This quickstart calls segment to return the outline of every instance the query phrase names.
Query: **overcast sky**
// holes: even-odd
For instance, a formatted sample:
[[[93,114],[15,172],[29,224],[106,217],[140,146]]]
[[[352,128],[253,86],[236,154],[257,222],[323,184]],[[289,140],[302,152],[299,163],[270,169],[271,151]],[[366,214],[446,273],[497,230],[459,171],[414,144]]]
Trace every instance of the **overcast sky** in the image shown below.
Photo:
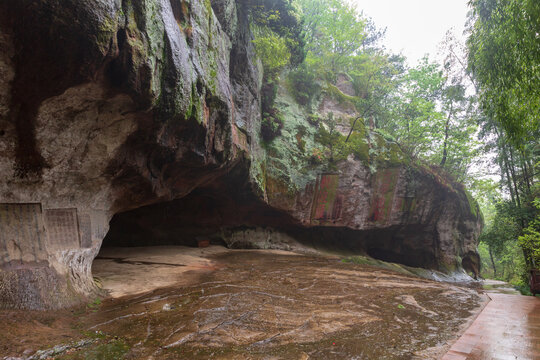
[[[428,52],[432,59],[436,57],[439,45],[448,29],[455,28],[455,34],[461,37],[465,23],[468,9],[467,4],[468,0],[348,0],[356,5],[357,9],[373,19],[378,28],[387,28],[386,36],[383,43],[391,52],[400,53],[406,56],[410,65],[414,65]]]

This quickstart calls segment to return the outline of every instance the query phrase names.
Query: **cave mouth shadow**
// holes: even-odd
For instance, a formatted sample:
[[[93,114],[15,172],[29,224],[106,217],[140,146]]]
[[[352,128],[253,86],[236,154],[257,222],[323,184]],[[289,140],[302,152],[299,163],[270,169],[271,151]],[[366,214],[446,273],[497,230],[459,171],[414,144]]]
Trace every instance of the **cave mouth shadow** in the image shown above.
[[[195,189],[180,199],[148,205],[114,215],[110,223],[110,229],[102,244],[102,248],[115,247],[182,246],[197,247],[201,241],[211,245],[219,245],[231,248],[265,248],[248,240],[232,244],[230,233],[246,231],[250,234],[264,232],[263,236],[274,236],[285,240],[289,239],[305,247],[346,256],[355,255],[367,255],[380,260],[400,263],[408,266],[429,268],[437,270],[438,265],[435,229],[429,225],[413,224],[398,226],[375,227],[361,230],[335,226],[306,226],[286,212],[270,206],[254,193],[252,185],[249,181],[248,168],[240,163],[225,175],[204,186]],[[291,249],[285,244],[284,249]]]
[[[240,186],[229,180],[215,186],[196,189],[186,196],[180,199],[155,204],[116,214],[110,222],[110,229],[103,242],[102,248],[117,247],[176,246],[198,247],[200,242],[232,248],[260,248],[257,244],[247,241],[232,244],[229,240],[228,235],[235,232],[248,230],[266,232],[265,236],[279,236],[283,234],[305,247],[346,256],[360,255],[369,256],[383,261],[394,262],[409,266],[438,269],[434,241],[433,229],[420,225],[393,226],[366,230],[357,230],[343,227],[327,226],[306,227],[296,221],[288,214],[271,207],[254,195],[250,189]]]

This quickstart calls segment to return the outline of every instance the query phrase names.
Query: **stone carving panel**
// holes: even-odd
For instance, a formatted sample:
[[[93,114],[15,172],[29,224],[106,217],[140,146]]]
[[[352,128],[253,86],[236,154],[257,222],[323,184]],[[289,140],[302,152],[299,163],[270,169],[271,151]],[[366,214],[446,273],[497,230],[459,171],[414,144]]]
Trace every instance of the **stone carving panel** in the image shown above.
[[[339,175],[335,174],[322,174],[318,180],[315,189],[312,210],[311,223],[317,225],[328,225],[340,218],[341,214],[343,199],[338,193]]]
[[[92,223],[90,214],[86,213],[79,214],[79,228],[81,248],[88,248],[92,247]]]
[[[79,233],[79,228],[77,216],[77,209],[73,208],[67,209],[45,209],[45,222],[48,238],[48,248],[51,250],[63,250],[76,248],[80,248]]]
[[[43,225],[43,221],[41,204],[37,203],[14,203],[10,204],[0,204],[0,266],[13,261],[38,262],[47,259],[46,242],[45,230]]]

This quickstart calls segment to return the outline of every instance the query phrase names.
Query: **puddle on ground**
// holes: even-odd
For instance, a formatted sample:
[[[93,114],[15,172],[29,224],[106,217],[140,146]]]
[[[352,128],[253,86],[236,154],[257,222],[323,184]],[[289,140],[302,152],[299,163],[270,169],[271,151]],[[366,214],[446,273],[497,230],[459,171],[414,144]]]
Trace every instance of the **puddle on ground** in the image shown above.
[[[363,265],[345,263],[333,258],[239,250],[210,255],[210,260],[217,265],[215,271],[189,274],[183,276],[196,276],[197,283],[172,286],[147,293],[108,300],[75,313],[62,311],[52,322],[63,320],[58,324],[42,324],[42,328],[29,321],[28,331],[42,332],[50,327],[51,336],[34,343],[5,345],[6,339],[0,337],[0,345],[9,351],[21,352],[32,347],[44,348],[60,343],[90,338],[95,340],[86,345],[64,351],[56,359],[325,359],[438,359],[446,350],[448,341],[455,339],[467,321],[478,311],[484,300],[474,290],[412,277]],[[24,333],[25,319],[20,317],[21,322],[7,324],[8,328],[18,326],[20,335]]]

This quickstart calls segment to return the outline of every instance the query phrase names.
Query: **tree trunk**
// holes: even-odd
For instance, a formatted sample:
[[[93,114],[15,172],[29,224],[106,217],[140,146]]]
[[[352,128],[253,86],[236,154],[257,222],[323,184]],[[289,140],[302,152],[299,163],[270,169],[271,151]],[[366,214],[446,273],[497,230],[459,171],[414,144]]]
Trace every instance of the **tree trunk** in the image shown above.
[[[514,190],[511,182],[511,178],[509,170],[508,158],[504,144],[504,141],[499,133],[495,127],[495,131],[497,136],[498,145],[503,155],[499,157],[501,169],[503,172],[503,179],[504,177],[504,173],[506,174],[507,184],[508,190],[510,191],[511,199],[513,204],[517,204],[515,195],[514,194]]]
[[[443,149],[443,156],[440,165],[442,168],[445,164],[447,159],[447,149],[448,145],[449,129],[450,121],[453,108],[453,102],[450,107],[449,113],[445,124],[445,135]]]
[[[497,271],[494,260],[492,252],[491,246],[488,245],[488,247],[490,258],[492,265],[494,273],[494,278],[498,277],[497,276]]]
[[[347,142],[353,131],[356,123],[361,117],[356,117],[354,121],[348,134],[346,138],[345,142]]]
[[[511,146],[509,150],[510,158],[510,173],[512,177],[512,181],[514,186],[517,204],[519,209],[521,209],[522,208],[519,193],[519,189],[517,185],[517,182],[515,169],[514,164],[515,164],[513,154],[512,148]],[[526,227],[525,226],[524,221],[522,217],[520,217],[522,228]]]
[[[523,150],[520,151],[520,156],[521,164],[524,174],[524,178],[526,186],[527,186],[528,194],[529,196],[531,193],[531,186],[529,173],[528,166],[526,159],[525,154]]]

